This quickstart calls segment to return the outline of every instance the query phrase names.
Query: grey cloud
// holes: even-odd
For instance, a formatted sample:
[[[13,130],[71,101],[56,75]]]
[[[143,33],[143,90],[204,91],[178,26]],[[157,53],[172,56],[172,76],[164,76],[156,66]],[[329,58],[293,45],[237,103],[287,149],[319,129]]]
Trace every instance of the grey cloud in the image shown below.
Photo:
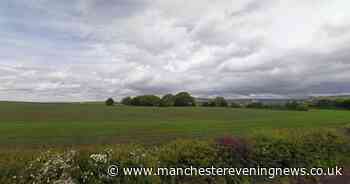
[[[150,94],[162,94],[186,90],[203,97],[219,95],[230,97],[268,97],[279,98],[289,96],[303,96],[313,94],[340,94],[349,93],[350,50],[350,15],[346,9],[348,2],[344,0],[308,2],[302,1],[275,1],[271,0],[233,1],[214,2],[210,1],[125,1],[90,0],[60,1],[23,1],[15,0],[0,2],[0,89],[0,100],[65,101],[102,100],[110,96],[119,99],[127,95]],[[316,6],[318,11],[313,11]]]

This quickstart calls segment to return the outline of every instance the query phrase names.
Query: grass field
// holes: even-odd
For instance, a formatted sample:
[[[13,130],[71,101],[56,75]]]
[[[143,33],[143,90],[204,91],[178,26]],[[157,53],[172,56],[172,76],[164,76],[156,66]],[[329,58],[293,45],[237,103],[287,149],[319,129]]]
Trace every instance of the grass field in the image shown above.
[[[95,103],[88,103],[84,104],[74,103],[51,104],[8,102],[0,102],[0,145],[5,146],[36,145],[62,145],[124,143],[123,142],[148,144],[164,142],[178,138],[211,138],[226,135],[245,135],[259,131],[268,131],[278,129],[301,129],[331,127],[340,127],[350,122],[350,111],[323,110],[312,110],[307,112],[245,109],[221,108],[208,108],[198,107],[182,108],[134,107],[120,106],[108,107],[103,104]]]

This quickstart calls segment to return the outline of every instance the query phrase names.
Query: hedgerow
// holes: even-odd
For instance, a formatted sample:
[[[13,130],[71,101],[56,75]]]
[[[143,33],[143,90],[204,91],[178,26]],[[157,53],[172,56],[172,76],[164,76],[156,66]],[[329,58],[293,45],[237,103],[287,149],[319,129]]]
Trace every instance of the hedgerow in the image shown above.
[[[185,168],[189,167],[204,168],[208,167],[225,168],[261,167],[286,168],[301,167],[305,168],[320,167],[333,167],[342,164],[344,159],[350,150],[348,139],[336,131],[318,131],[300,135],[276,136],[254,136],[247,138],[229,137],[229,136],[209,141],[185,140],[178,140],[164,145],[156,146],[128,145],[118,145],[108,146],[102,150],[91,151],[91,150],[46,151],[38,155],[26,156],[26,160],[20,159],[14,159],[7,165],[0,168],[0,183],[63,183],[67,184],[74,183],[86,183],[90,184],[101,183],[129,183],[133,184],[148,183],[223,183],[254,183],[270,181],[268,177],[256,176],[247,177],[235,176],[127,176],[122,174],[117,176],[109,176],[106,171],[110,165],[116,165],[122,168],[139,168],[143,167],[152,168]],[[6,159],[12,157],[8,154]]]

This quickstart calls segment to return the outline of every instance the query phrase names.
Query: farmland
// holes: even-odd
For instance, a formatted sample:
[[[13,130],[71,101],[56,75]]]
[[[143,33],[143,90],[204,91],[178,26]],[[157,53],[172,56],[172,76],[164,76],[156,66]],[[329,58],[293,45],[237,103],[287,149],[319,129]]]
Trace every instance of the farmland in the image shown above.
[[[0,145],[4,147],[13,146],[58,145],[102,144],[119,143],[157,144],[180,138],[190,138],[203,139],[219,137],[225,135],[247,135],[262,131],[266,132],[283,129],[300,129],[305,130],[323,128],[338,128],[350,123],[350,112],[339,110],[311,110],[306,112],[300,111],[281,111],[275,110],[198,107],[135,107],[119,105],[108,107],[101,103],[35,103],[13,102],[0,102]]]

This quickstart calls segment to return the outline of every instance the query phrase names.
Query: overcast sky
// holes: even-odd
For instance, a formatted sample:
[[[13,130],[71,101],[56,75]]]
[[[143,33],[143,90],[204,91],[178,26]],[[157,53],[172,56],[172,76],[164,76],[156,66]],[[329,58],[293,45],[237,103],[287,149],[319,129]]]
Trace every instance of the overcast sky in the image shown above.
[[[249,96],[262,97],[304,96],[314,94],[345,94],[350,92],[350,0],[211,0],[25,0],[0,0],[0,100],[53,101],[75,101],[102,100],[108,97],[120,98],[129,95],[174,93],[180,91],[188,91],[196,96],[203,97],[221,95],[227,97],[244,97]]]

